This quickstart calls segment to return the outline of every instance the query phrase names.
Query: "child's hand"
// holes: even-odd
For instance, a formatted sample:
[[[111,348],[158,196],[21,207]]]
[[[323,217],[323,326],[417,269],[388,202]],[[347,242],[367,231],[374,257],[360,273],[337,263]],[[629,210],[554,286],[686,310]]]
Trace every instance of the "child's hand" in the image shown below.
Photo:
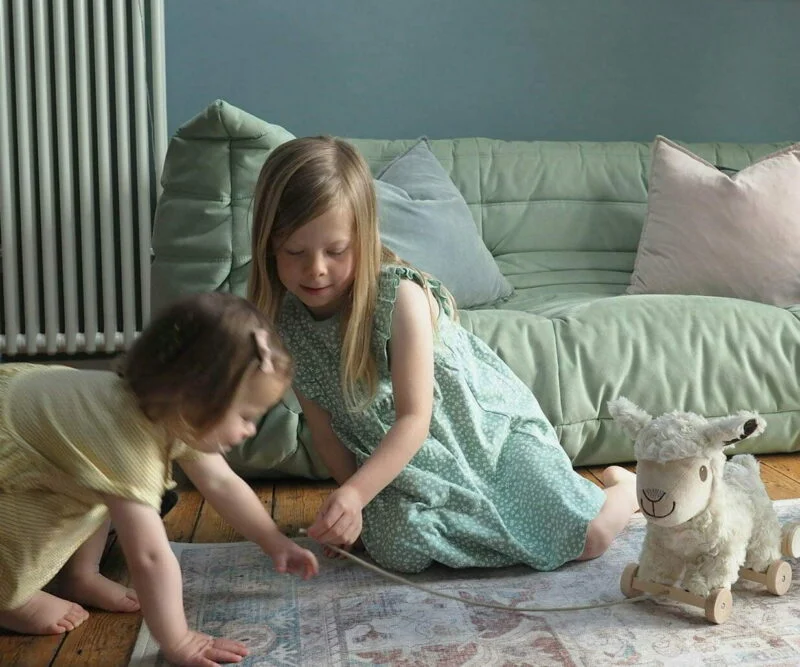
[[[301,547],[288,538],[284,538],[270,550],[269,554],[272,560],[276,571],[282,573],[292,573],[307,579],[318,574],[319,570],[318,562],[316,556],[310,551]]]
[[[362,512],[363,506],[357,492],[352,488],[345,485],[332,492],[323,504],[313,524],[308,530],[308,535],[321,543],[327,543],[337,545],[351,545],[358,539],[362,530]]]
[[[360,537],[353,543],[349,544],[333,545],[327,544],[322,546],[322,552],[325,557],[333,559],[345,559],[346,556],[330,547],[333,546],[348,552],[357,551],[364,551],[365,549],[363,542]]]
[[[182,667],[220,667],[220,663],[239,663],[248,653],[248,649],[241,642],[220,638],[216,638],[197,632],[189,631],[182,639],[173,646],[162,646],[163,653],[169,662]]]

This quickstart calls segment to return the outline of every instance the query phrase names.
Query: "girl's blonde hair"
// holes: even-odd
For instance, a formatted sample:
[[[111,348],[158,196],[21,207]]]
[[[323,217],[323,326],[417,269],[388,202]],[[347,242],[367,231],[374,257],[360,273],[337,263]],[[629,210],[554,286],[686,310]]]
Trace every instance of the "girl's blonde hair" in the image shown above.
[[[163,426],[170,437],[188,441],[198,438],[221,421],[230,407],[247,371],[263,361],[264,351],[258,340],[259,331],[266,331],[271,365],[277,378],[289,385],[294,374],[291,357],[275,332],[268,318],[248,301],[232,294],[212,292],[191,295],[174,302],[153,319],[118,364],[118,371],[136,397],[143,412],[152,421]]]
[[[257,182],[254,199],[252,250],[253,259],[248,288],[249,299],[272,319],[276,319],[286,292],[277,275],[276,252],[292,233],[307,223],[333,209],[340,208],[351,212],[353,219],[355,274],[350,297],[342,315],[341,387],[346,404],[353,410],[362,409],[374,396],[377,386],[377,365],[371,350],[372,331],[376,305],[379,273],[383,264],[406,264],[380,242],[375,189],[369,167],[354,146],[338,138],[322,136],[294,139],[282,144],[271,153],[263,165]],[[428,291],[427,278],[423,287]]]

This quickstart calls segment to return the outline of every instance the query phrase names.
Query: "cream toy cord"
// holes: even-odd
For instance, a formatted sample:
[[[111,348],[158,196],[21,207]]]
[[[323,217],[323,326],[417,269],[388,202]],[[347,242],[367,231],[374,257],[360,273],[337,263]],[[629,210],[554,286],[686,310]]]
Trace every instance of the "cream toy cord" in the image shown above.
[[[560,607],[514,607],[497,603],[483,602],[468,598],[464,598],[431,589],[389,572],[358,557],[347,551],[332,545],[324,545],[328,548],[354,562],[360,566],[396,583],[409,586],[435,596],[471,605],[505,611],[522,612],[551,612],[584,610],[601,608],[653,599],[658,596],[645,595],[602,603]],[[307,535],[306,529],[300,529],[299,534]]]

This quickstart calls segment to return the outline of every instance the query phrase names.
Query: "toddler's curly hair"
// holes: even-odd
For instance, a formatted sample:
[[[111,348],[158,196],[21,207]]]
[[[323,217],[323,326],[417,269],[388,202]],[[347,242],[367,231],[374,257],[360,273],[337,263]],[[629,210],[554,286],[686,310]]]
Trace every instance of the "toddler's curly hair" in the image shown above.
[[[151,421],[164,425],[172,436],[184,439],[193,438],[211,429],[225,416],[247,371],[261,364],[261,352],[254,332],[266,329],[273,372],[289,386],[293,375],[292,360],[267,316],[245,299],[229,293],[209,292],[184,297],[168,306],[152,320],[119,363],[118,371],[137,398],[140,408]]]

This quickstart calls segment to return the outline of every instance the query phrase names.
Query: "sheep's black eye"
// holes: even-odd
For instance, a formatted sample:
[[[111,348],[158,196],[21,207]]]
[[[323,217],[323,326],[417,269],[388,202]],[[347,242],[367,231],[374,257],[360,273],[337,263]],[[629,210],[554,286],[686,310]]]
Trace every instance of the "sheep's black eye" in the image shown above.
[[[699,477],[702,482],[706,482],[708,475],[708,470],[706,466],[702,465],[699,469]]]

